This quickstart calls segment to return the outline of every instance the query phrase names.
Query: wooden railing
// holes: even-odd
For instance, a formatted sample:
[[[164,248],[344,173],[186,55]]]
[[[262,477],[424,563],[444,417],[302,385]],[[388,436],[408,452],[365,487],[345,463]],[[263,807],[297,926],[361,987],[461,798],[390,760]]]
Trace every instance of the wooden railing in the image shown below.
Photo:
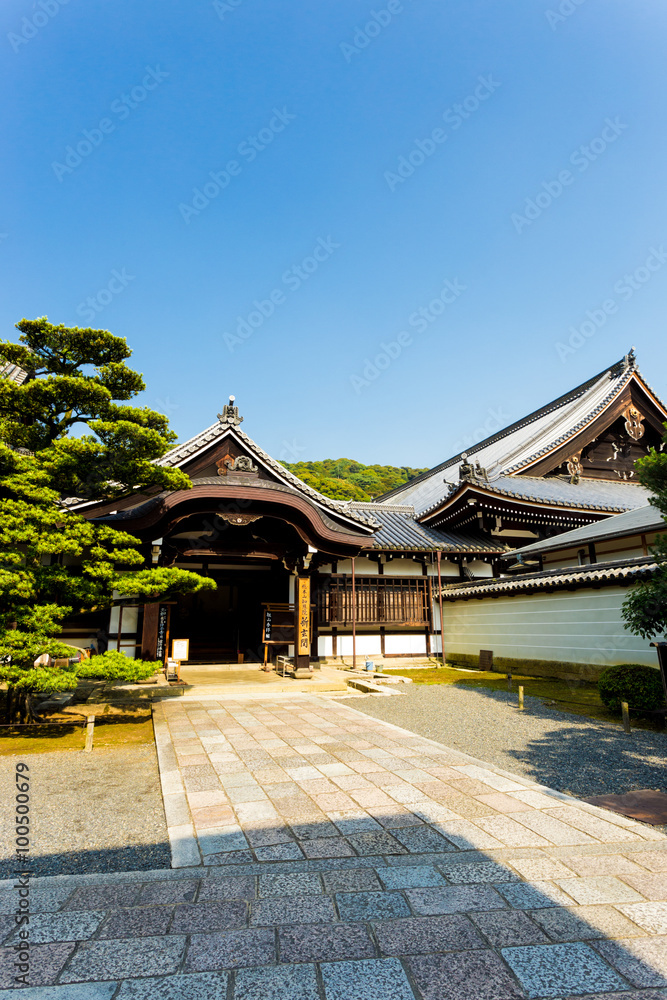
[[[401,577],[376,576],[355,578],[356,606],[356,624],[376,624],[429,625],[431,616],[431,592],[429,579],[424,577],[409,578]],[[345,575],[333,575],[321,584],[317,594],[318,625],[352,625],[352,577]]]

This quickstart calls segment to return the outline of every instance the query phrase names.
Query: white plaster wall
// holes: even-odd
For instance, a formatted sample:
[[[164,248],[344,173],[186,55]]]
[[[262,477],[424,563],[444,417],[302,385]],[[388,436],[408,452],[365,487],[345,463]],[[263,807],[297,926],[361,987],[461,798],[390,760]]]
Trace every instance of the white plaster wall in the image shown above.
[[[122,635],[126,638],[136,634],[138,622],[138,613],[139,609],[135,607],[127,607],[123,609],[122,626]],[[116,606],[111,609],[108,631],[111,635],[117,633],[119,622],[119,607]]]
[[[416,576],[420,577],[423,575],[421,563],[411,559],[393,559],[386,562],[384,566],[384,575],[389,576],[407,576],[412,577]]]
[[[472,573],[475,578],[481,578],[492,577],[493,573],[491,565],[481,560],[470,560],[467,564],[468,570]]]
[[[426,655],[426,638],[424,634],[416,634],[403,633],[403,634],[385,635],[385,656],[403,654],[422,655]]]
[[[441,576],[450,578],[451,577],[459,578],[459,569],[458,565],[447,560],[443,559],[441,562]],[[427,566],[429,578],[430,577],[437,579],[438,573],[437,562],[432,565]]]
[[[362,635],[356,636],[356,650],[357,656],[362,655],[381,655],[380,635]],[[353,652],[352,636],[339,636],[337,642],[338,656],[351,656]]]
[[[620,611],[621,605],[630,588],[606,587],[598,590],[557,591],[551,594],[522,595],[453,602],[445,602],[443,610],[445,621],[445,647],[448,652],[476,654],[482,649],[490,649],[498,656],[532,659],[554,660],[601,665],[628,662],[635,662],[655,666],[657,662],[655,650],[650,647],[649,641],[640,639],[624,629]]]
[[[359,557],[355,559],[355,576],[369,576],[378,574],[378,565],[376,561],[363,557]],[[350,575],[352,572],[352,565],[351,560],[340,560],[337,565],[337,573]]]
[[[318,655],[330,657],[333,656],[332,636],[326,635],[322,636],[318,636]]]

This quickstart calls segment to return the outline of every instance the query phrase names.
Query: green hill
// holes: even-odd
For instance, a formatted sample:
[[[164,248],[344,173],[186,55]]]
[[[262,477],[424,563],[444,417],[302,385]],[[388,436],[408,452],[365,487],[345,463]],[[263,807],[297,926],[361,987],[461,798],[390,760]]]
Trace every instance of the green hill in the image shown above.
[[[331,499],[364,501],[377,497],[414,478],[426,470],[407,467],[398,467],[375,465],[370,466],[344,458],[311,462],[283,463],[289,470],[307,484]]]

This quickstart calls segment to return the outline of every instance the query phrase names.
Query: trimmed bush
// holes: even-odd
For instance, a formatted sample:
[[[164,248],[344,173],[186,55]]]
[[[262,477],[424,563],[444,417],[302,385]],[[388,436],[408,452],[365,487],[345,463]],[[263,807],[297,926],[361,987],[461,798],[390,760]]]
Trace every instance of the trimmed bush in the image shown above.
[[[123,653],[112,650],[100,655],[94,655],[77,666],[76,673],[79,678],[101,678],[111,680],[120,680],[132,683],[148,679],[163,668],[159,661],[152,662],[127,658]]]
[[[665,708],[665,700],[661,676],[659,670],[641,664],[623,664],[612,666],[606,669],[599,678],[598,687],[600,698],[607,708],[614,711],[620,711],[620,701],[626,701],[631,709],[649,711]]]

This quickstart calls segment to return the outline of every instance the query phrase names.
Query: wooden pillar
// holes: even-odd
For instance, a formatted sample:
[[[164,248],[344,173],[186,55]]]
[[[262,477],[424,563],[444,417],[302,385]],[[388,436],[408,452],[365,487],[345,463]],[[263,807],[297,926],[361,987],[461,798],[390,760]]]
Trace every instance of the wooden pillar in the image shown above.
[[[157,654],[158,632],[160,603],[144,604],[144,611],[142,635],[141,650],[141,655],[142,659],[150,661],[155,660]]]

